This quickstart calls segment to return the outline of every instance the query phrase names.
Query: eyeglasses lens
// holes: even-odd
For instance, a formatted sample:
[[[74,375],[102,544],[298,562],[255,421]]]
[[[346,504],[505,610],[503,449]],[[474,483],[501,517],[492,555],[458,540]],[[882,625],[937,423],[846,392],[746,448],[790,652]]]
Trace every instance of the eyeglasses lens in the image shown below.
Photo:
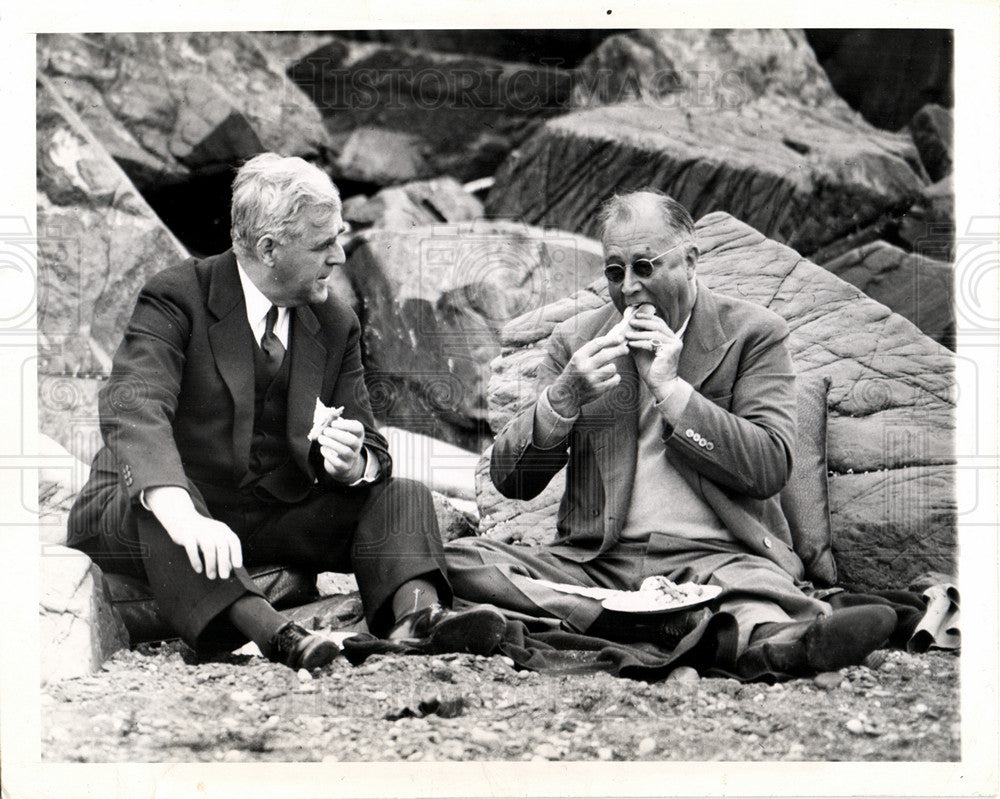
[[[625,267],[621,264],[613,263],[606,266],[604,271],[606,278],[609,282],[617,284],[623,282],[625,277]],[[640,278],[647,278],[651,276],[655,265],[648,259],[641,258],[636,260],[632,264],[632,269],[635,275]]]

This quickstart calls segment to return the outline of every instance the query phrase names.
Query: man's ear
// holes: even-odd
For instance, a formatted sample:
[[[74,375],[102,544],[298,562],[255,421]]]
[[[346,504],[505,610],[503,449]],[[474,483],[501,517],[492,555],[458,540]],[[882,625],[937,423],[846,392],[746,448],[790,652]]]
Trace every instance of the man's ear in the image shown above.
[[[258,238],[255,247],[256,254],[259,260],[268,267],[274,266],[274,249],[277,242],[271,234],[266,234]]]
[[[686,270],[688,278],[691,278],[694,274],[697,261],[700,251],[696,245],[691,245],[686,252]]]

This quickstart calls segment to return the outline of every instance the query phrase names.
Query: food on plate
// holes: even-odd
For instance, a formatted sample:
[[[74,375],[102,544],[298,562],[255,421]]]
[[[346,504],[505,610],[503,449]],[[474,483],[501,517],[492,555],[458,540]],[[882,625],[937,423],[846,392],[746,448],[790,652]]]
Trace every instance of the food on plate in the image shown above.
[[[344,406],[336,407],[331,407],[325,406],[317,397],[313,417],[312,426],[307,436],[309,441],[315,441],[330,422],[340,417],[344,410]]]

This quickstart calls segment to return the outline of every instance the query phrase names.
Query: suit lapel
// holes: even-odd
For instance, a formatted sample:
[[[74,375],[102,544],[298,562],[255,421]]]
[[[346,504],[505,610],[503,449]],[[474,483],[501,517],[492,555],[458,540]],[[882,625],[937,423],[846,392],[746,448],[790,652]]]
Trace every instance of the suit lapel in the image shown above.
[[[705,380],[716,368],[722,360],[735,338],[728,338],[722,326],[714,297],[709,289],[699,280],[697,299],[684,338],[684,343],[678,367],[678,375],[693,386],[698,391]]]
[[[242,288],[236,268],[235,254],[229,251],[219,257],[211,272],[207,307],[218,320],[209,326],[208,336],[216,366],[232,397],[234,405],[233,435],[234,461],[238,474],[245,474],[249,468],[249,453],[252,435],[254,408],[254,383],[253,346]]]
[[[312,473],[308,463],[308,444],[307,435],[311,427],[315,404],[322,388],[327,351],[319,339],[320,324],[312,310],[307,305],[292,309],[290,345],[291,358],[287,407],[287,435],[294,457],[300,467],[308,474]]]

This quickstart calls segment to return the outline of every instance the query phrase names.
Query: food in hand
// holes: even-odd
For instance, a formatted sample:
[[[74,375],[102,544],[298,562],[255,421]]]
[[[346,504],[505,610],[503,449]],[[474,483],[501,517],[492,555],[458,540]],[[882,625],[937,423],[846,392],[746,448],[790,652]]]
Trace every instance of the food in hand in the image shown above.
[[[622,320],[611,329],[608,334],[617,337],[620,341],[624,342],[626,338],[626,332],[631,321],[639,311],[652,312],[654,307],[649,303],[643,303],[638,305],[631,305],[625,308]]]
[[[328,424],[342,415],[344,407],[327,407],[317,397],[313,417],[312,426],[307,436],[309,441],[316,441]]]

